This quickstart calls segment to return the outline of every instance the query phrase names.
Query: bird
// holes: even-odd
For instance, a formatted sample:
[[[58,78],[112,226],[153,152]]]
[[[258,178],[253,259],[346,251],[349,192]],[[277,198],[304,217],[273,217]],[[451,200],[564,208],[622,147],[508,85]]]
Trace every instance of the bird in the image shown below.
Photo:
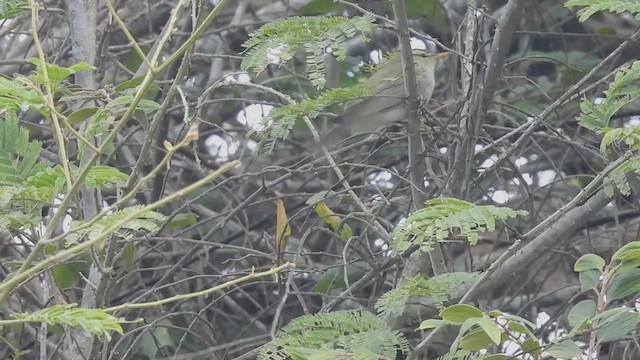
[[[365,85],[373,90],[371,96],[350,101],[345,104],[342,113],[334,120],[341,133],[344,137],[373,132],[384,126],[395,122],[404,120],[408,118],[408,110],[405,98],[404,82],[402,64],[400,54],[396,52],[386,61],[365,81]],[[419,99],[423,104],[430,100],[436,84],[435,76],[436,64],[438,60],[448,55],[448,53],[432,53],[419,49],[414,49],[412,52],[416,77],[417,89]]]

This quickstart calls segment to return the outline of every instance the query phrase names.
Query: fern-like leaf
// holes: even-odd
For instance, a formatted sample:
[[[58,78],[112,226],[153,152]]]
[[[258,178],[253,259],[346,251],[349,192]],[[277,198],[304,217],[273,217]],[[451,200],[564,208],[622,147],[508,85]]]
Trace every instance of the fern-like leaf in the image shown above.
[[[307,116],[312,119],[317,117],[326,108],[342,102],[372,95],[372,89],[367,88],[365,85],[361,84],[352,87],[331,89],[323,92],[315,98],[309,99],[305,99],[299,102],[294,102],[276,109],[271,112],[261,121],[266,129],[260,132],[260,141],[256,151],[262,151],[269,154],[274,150],[276,139],[285,139],[295,124],[297,120],[303,116]]]
[[[117,169],[112,167],[106,166],[95,166],[90,169],[88,174],[86,178],[86,183],[89,188],[102,187],[112,187],[119,184],[124,184],[129,178],[127,174],[123,173]]]
[[[118,118],[127,111],[134,98],[134,89],[126,89],[116,93],[117,96],[103,107],[99,108],[87,121],[87,125],[83,135],[88,138],[100,137],[108,132],[114,123],[116,118]],[[147,117],[158,109],[160,105],[152,100],[144,99],[139,102],[136,108],[138,117],[143,118]],[[81,154],[87,146],[82,141],[78,146]]]
[[[10,80],[4,77],[0,76],[0,109],[7,111],[14,111],[19,110],[26,111],[32,108],[38,110],[44,109],[44,104],[42,99],[35,91],[30,89],[35,85],[31,79],[23,76],[18,76],[16,79]]]
[[[42,147],[40,141],[30,141],[27,129],[19,126],[17,116],[12,112],[6,112],[4,121],[0,121],[0,183],[20,185],[32,174],[46,168],[46,164],[40,163],[36,163]]]
[[[246,56],[241,65],[243,70],[253,69],[257,73],[263,71],[269,64],[290,61],[298,50],[304,49],[306,55],[304,60],[307,62],[309,78],[316,87],[321,88],[325,86],[324,54],[327,48],[331,48],[332,52],[338,60],[344,60],[347,55],[347,40],[359,34],[367,34],[375,29],[375,18],[370,15],[349,18],[336,16],[330,17],[292,17],[275,20],[263,26],[254,33],[250,37],[243,45],[246,49]]]
[[[476,282],[480,274],[476,272],[471,273],[463,272],[453,272],[451,273],[446,273],[429,278],[425,278],[419,275],[404,282],[398,287],[382,295],[375,306],[378,313],[382,318],[388,315],[397,316],[401,316],[406,307],[407,300],[411,297],[428,297],[432,299],[436,305],[440,308],[444,307],[444,302],[451,300],[457,293],[457,289]]]
[[[115,317],[107,313],[100,309],[87,309],[77,307],[77,304],[69,304],[67,305],[56,305],[31,313],[14,313],[13,317],[27,322],[46,323],[50,325],[58,325],[79,326],[92,335],[97,335],[106,339],[107,341],[111,339],[110,332],[116,332],[122,334],[123,330],[120,324],[123,320]]]
[[[28,228],[37,225],[41,220],[40,216],[34,212],[30,213],[26,213],[21,211],[3,211],[0,215],[0,229],[8,229],[10,230],[22,228]]]
[[[631,186],[628,179],[627,174],[632,173],[640,176],[640,157],[635,157],[628,160],[612,171],[603,181],[603,189],[606,195],[610,197],[613,196],[616,189],[622,194],[626,196],[631,195]]]
[[[452,231],[457,230],[457,235],[466,237],[471,245],[476,245],[480,233],[495,230],[496,220],[502,221],[519,216],[526,216],[528,212],[505,207],[487,206],[481,206],[458,199],[433,199],[426,202],[426,207],[415,212],[403,223],[398,225],[394,231],[394,240],[393,244],[394,252],[399,253],[408,249],[412,244],[411,240],[420,247],[421,251],[430,251],[435,241],[444,242]]]
[[[56,168],[48,168],[46,163],[39,161],[41,146],[40,141],[30,141],[27,129],[19,126],[16,115],[11,111],[6,111],[4,120],[0,120],[0,228],[13,229],[37,224],[41,218],[40,211],[43,206],[50,204],[59,193],[64,185],[64,177],[62,173],[56,174]]]
[[[25,0],[4,0],[0,2],[0,19],[8,19],[16,16],[25,11],[29,10],[29,2]]]
[[[581,6],[585,7],[578,11],[579,19],[582,23],[585,21],[597,12],[607,11],[620,14],[621,13],[628,12],[635,16],[638,19],[640,19],[640,2],[637,0],[571,0],[566,2],[565,6],[570,7]]]
[[[127,217],[132,213],[138,211],[141,206],[132,206],[118,211],[112,214],[105,216],[100,219],[89,228],[83,228],[82,230],[74,231],[87,221],[72,221],[71,226],[71,233],[66,237],[67,245],[78,243],[85,238],[91,239],[103,234],[105,229]],[[151,211],[143,215],[131,220],[118,231],[118,236],[123,239],[130,239],[134,234],[134,232],[141,231],[147,233],[153,233],[160,230],[160,225],[166,219],[163,215],[159,213]]]
[[[325,358],[333,358],[358,359],[376,359],[381,357],[394,358],[397,351],[407,352],[409,345],[407,341],[399,332],[391,330],[379,319],[371,313],[359,311],[339,311],[330,313],[302,316],[293,320],[279,332],[275,339],[262,347],[257,356],[258,360],[284,360],[299,355],[309,356],[313,355]]]
[[[580,102],[581,114],[578,119],[581,126],[593,131],[599,131],[608,126],[612,116],[625,106],[634,101],[640,96],[640,88],[636,85],[640,78],[640,61],[637,61],[629,66],[625,66],[617,72],[613,81],[604,93],[605,97],[601,98],[597,105],[585,98]]]

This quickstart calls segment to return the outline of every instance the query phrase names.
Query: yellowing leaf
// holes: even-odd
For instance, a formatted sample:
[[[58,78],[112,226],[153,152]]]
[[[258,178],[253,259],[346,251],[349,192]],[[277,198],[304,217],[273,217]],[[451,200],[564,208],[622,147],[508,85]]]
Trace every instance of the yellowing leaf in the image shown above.
[[[285,207],[283,202],[281,198],[278,198],[277,201],[276,224],[276,244],[277,266],[279,266],[281,262],[283,252],[285,248],[286,243],[288,236],[292,233],[289,225]]]
[[[317,213],[322,220],[332,228],[336,232],[340,229],[339,237],[344,240],[348,240],[353,236],[353,232],[349,225],[345,223],[342,223],[341,218],[337,215],[323,202],[319,202],[315,208]]]
[[[125,268],[127,274],[131,274],[133,271],[135,263],[136,253],[136,249],[133,241],[127,241],[123,249],[123,254],[122,254],[124,262]]]

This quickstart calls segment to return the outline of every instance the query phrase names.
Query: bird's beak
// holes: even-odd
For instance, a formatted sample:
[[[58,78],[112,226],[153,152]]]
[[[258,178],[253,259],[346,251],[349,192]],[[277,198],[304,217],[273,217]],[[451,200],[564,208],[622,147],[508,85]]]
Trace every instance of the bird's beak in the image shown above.
[[[432,58],[436,60],[438,60],[446,57],[451,53],[446,52],[442,52],[442,53],[435,54]]]

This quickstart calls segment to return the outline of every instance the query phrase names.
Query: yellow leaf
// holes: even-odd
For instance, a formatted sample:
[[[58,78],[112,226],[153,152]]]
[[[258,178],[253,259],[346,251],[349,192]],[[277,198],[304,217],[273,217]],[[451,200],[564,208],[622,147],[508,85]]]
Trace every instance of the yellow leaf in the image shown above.
[[[281,198],[278,198],[277,201],[276,224],[276,243],[277,247],[276,251],[277,259],[277,266],[279,266],[281,262],[283,252],[285,248],[286,243],[288,236],[292,233],[289,225],[285,207],[283,202]]]
[[[317,213],[323,221],[331,227],[336,233],[340,228],[340,237],[344,240],[348,240],[353,236],[353,232],[349,225],[345,223],[342,223],[341,218],[337,215],[323,202],[319,202],[315,208]]]
[[[133,272],[135,261],[136,253],[136,249],[133,241],[127,241],[123,249],[123,254],[122,254],[127,274],[131,274]]]

